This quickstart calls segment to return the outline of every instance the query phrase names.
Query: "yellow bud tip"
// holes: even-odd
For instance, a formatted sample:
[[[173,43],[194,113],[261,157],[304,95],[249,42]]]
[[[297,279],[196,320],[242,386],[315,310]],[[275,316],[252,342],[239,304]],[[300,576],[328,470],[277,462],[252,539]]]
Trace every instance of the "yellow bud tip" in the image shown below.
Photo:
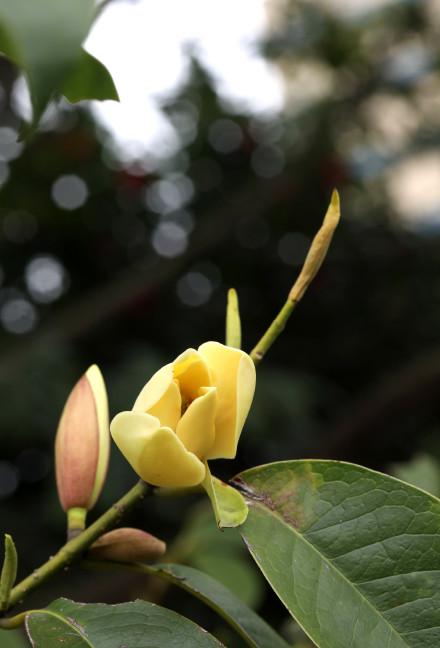
[[[325,257],[335,230],[339,222],[340,216],[340,206],[339,195],[336,189],[332,193],[331,201],[325,216],[321,227],[314,238],[300,274],[289,294],[289,301],[297,303],[302,298],[306,290],[316,275]]]
[[[233,288],[228,290],[226,325],[226,344],[227,346],[239,349],[241,348],[241,323],[239,311],[239,305],[237,291]]]
[[[339,221],[340,211],[340,200],[338,191],[335,188],[332,193],[330,207],[338,213],[338,219]]]
[[[228,291],[228,303],[232,306],[236,308],[238,308],[238,299],[236,290],[234,288],[230,288]]]

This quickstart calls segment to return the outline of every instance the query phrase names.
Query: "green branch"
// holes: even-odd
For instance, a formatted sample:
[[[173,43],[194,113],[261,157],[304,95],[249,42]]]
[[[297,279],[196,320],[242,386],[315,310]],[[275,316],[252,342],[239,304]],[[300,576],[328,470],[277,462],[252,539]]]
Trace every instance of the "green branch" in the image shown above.
[[[69,541],[60,549],[58,553],[22,581],[11,590],[9,598],[9,609],[14,606],[51,577],[65,567],[81,557],[92,543],[104,533],[118,523],[120,519],[146,497],[153,494],[153,487],[141,480],[132,489],[99,518],[79,535]],[[0,620],[0,627],[7,628],[10,620]]]
[[[250,356],[256,366],[261,361],[268,350],[272,345],[283,330],[289,318],[296,306],[297,302],[293,302],[288,299],[282,308],[267,330],[253,350],[250,352]]]

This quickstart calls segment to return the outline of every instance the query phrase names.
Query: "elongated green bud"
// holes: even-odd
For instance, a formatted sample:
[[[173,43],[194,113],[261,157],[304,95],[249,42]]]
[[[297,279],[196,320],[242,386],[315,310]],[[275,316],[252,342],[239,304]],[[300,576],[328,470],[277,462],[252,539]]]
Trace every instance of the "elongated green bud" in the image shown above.
[[[11,536],[5,533],[5,556],[0,581],[0,610],[5,610],[8,608],[10,593],[15,581],[17,572],[17,561],[18,563],[17,552]]]
[[[238,298],[235,289],[231,288],[228,292],[227,314],[226,319],[226,345],[233,348],[241,349],[241,324],[239,311]]]
[[[334,189],[330,204],[321,227],[314,238],[300,274],[289,294],[289,301],[293,303],[299,302],[321,266],[325,257],[333,235],[340,218],[340,204],[338,192]]]

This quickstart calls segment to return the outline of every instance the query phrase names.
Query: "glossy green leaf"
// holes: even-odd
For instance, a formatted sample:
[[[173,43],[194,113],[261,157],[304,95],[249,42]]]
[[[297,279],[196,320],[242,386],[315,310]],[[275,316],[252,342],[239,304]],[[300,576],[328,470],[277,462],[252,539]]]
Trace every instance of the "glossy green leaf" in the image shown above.
[[[255,648],[289,648],[287,643],[257,614],[227,588],[213,578],[202,572],[187,566],[174,564],[148,566],[149,573],[156,571],[167,580],[194,595],[212,608],[240,633],[249,645]]]
[[[78,648],[217,648],[221,645],[214,637],[192,622],[171,611],[156,605],[142,601],[114,605],[77,603],[64,599],[58,599],[43,610],[29,613],[26,618],[26,629],[32,645],[47,648],[59,648],[63,646]]]
[[[10,58],[21,67],[29,83],[34,115],[33,120],[37,122],[49,101],[58,91],[74,69],[80,57],[82,44],[88,33],[94,17],[94,0],[29,0],[0,0],[0,51]]]
[[[62,87],[62,93],[70,102],[74,103],[84,100],[119,100],[118,94],[112,78],[106,67],[99,61],[87,52],[85,50],[81,50],[79,59],[72,73]]]
[[[201,484],[206,491],[211,501],[216,519],[219,529],[236,527],[240,525],[245,521],[248,512],[246,503],[240,492],[222,481],[211,475],[208,464],[205,460],[206,473],[205,478]]]
[[[432,648],[440,645],[440,501],[427,493],[393,478],[352,464],[328,461],[292,461],[266,465],[246,471],[236,478],[248,496],[249,515],[241,530],[248,548],[274,590],[319,648]]]

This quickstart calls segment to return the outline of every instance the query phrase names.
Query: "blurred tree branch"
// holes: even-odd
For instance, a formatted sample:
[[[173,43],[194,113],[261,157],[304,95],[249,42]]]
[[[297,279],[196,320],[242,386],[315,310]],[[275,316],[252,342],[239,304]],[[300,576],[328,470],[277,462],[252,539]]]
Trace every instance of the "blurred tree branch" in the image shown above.
[[[384,443],[402,447],[407,450],[408,455],[414,448],[418,438],[408,437],[412,429],[412,418],[416,412],[418,421],[423,420],[423,414],[436,408],[440,389],[440,347],[434,347],[414,358],[392,373],[381,377],[361,394],[328,430],[315,450],[315,455],[320,458],[346,459],[361,463],[368,463],[368,457],[377,458],[377,447],[383,447]]]

